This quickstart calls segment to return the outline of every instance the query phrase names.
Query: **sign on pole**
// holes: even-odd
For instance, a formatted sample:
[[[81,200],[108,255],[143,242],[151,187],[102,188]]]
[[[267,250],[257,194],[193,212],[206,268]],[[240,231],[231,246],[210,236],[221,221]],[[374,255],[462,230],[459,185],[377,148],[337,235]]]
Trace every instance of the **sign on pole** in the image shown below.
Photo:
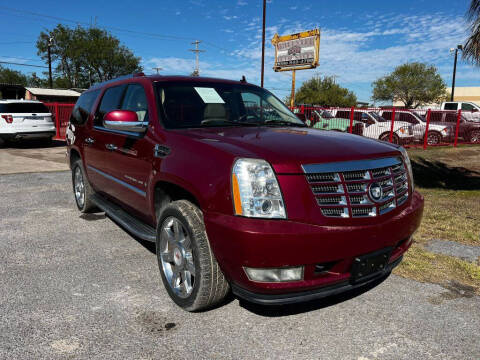
[[[319,59],[320,33],[319,29],[312,30],[290,35],[280,36],[276,33],[271,41],[275,48],[275,61],[273,69],[277,72],[280,71],[286,71],[316,68],[318,65]]]
[[[276,33],[271,41],[275,48],[275,60],[273,68],[275,72],[286,71],[292,71],[292,88],[290,100],[291,107],[294,107],[295,97],[295,78],[296,70],[310,69],[318,67],[319,61],[320,34],[319,28],[312,30],[290,35],[280,36]]]

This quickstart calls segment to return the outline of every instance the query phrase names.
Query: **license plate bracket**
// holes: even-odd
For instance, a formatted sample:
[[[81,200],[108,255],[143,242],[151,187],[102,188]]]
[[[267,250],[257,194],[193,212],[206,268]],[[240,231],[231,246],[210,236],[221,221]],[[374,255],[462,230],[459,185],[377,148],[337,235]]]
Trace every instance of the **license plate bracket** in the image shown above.
[[[388,264],[392,250],[392,248],[386,248],[375,252],[356,257],[353,262],[351,269],[351,282],[360,282],[364,281],[381,273],[384,272]]]

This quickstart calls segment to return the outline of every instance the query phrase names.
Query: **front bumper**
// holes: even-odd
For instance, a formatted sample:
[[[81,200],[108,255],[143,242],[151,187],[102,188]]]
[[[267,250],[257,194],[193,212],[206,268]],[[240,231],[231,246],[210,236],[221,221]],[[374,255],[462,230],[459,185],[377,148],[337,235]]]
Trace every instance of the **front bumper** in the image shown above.
[[[307,292],[320,293],[328,286],[335,286],[335,292],[348,290],[351,286],[344,286],[351,278],[350,270],[355,257],[389,247],[393,248],[389,261],[389,268],[398,261],[411,245],[411,236],[420,224],[423,211],[423,197],[415,192],[404,208],[395,214],[368,225],[322,226],[284,220],[267,220],[253,219],[206,212],[204,216],[206,229],[212,249],[223,271],[238,295],[251,298],[260,298],[274,296],[299,298],[293,294]],[[302,281],[282,282],[252,282],[245,274],[244,267],[261,268],[287,267],[304,266],[304,277]],[[316,273],[319,264],[334,264],[326,271]]]
[[[305,302],[339,294],[357,289],[365,286],[387,276],[397,266],[401,263],[403,256],[401,256],[392,262],[382,271],[377,273],[372,276],[367,278],[363,281],[354,283],[349,281],[345,281],[331,285],[328,285],[317,289],[300,292],[280,294],[265,294],[255,293],[244,289],[232,283],[232,290],[235,295],[252,303],[263,305],[286,305],[301,302]]]

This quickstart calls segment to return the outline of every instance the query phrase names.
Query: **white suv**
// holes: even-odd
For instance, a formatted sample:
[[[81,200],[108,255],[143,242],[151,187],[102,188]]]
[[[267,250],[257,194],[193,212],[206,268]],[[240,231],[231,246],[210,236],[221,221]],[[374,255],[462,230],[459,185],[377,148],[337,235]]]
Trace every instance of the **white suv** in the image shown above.
[[[50,111],[44,104],[38,101],[20,100],[0,100],[0,144],[7,140],[36,139],[42,138],[46,140],[50,141],[56,133],[56,129]]]

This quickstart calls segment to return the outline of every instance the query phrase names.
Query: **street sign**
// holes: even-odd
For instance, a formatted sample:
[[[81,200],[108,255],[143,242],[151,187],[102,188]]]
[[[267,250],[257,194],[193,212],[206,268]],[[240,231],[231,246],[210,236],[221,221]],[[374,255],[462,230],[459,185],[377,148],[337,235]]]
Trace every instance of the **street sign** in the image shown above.
[[[315,68],[318,66],[319,56],[320,34],[319,28],[312,30],[290,35],[280,36],[276,33],[272,40],[272,43],[275,47],[275,61],[273,69],[276,71],[286,71]]]

